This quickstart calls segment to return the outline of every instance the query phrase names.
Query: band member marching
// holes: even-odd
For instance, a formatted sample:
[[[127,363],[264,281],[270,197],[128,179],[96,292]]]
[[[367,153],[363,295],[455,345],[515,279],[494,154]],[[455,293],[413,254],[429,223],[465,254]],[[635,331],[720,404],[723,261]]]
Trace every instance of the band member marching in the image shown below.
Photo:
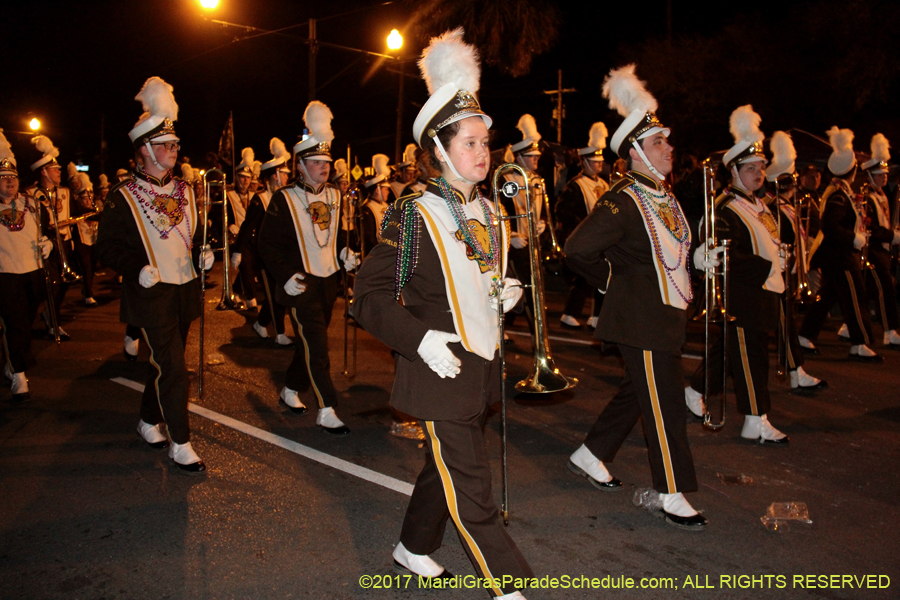
[[[337,391],[331,378],[327,329],[337,295],[339,272],[342,262],[345,269],[351,270],[358,266],[358,256],[346,245],[346,234],[340,226],[340,192],[328,181],[331,158],[330,143],[334,136],[331,128],[332,112],[322,102],[314,101],[307,106],[303,119],[311,135],[294,146],[297,177],[292,184],[277,191],[270,201],[261,225],[258,241],[259,252],[264,264],[275,280],[275,300],[288,308],[299,340],[279,398],[292,412],[303,414],[307,409],[298,395],[312,388],[318,408],[316,423],[326,432],[339,435],[349,433],[349,428],[336,416]]]
[[[480,577],[496,581],[505,576],[516,578],[532,577],[532,571],[501,523],[491,491],[491,474],[482,431],[489,405],[499,401],[501,369],[497,352],[499,340],[498,304],[508,311],[522,293],[517,281],[504,278],[508,239],[507,229],[497,224],[492,208],[476,186],[490,174],[489,135],[490,118],[482,112],[477,100],[480,68],[475,50],[463,42],[462,28],[433,39],[419,62],[431,96],[418,114],[412,130],[433,176],[425,192],[400,198],[386,217],[382,240],[370,253],[356,281],[353,317],[369,332],[395,351],[396,374],[391,399],[392,406],[421,420],[426,434],[427,457],[411,498],[393,557],[396,570],[425,577],[451,577],[444,569],[428,556],[440,547],[448,518],[453,520],[465,550]],[[487,591],[497,599],[523,598],[514,584],[493,584]]]
[[[611,149],[630,163],[630,170],[601,197],[588,217],[576,229],[566,242],[567,264],[593,286],[607,290],[595,335],[598,340],[617,345],[625,363],[625,372],[619,390],[600,415],[581,447],[570,456],[569,469],[603,491],[619,491],[624,484],[610,474],[604,463],[611,462],[639,418],[643,419],[654,489],[661,495],[663,516],[669,525],[698,532],[706,528],[707,519],[695,511],[682,493],[697,491],[697,482],[686,430],[686,408],[683,401],[681,355],[686,329],[686,309],[692,298],[688,264],[691,235],[679,203],[664,182],[672,167],[672,147],[667,141],[670,129],[662,125],[656,116],[657,102],[634,73],[634,64],[611,71],[604,83],[603,92],[613,108],[626,118],[611,138]]]
[[[116,184],[110,191],[100,225],[97,243],[99,259],[122,276],[120,321],[139,328],[150,352],[150,369],[143,396],[137,432],[154,449],[169,448],[169,456],[178,468],[190,474],[202,473],[207,469],[191,445],[188,413],[189,381],[184,355],[190,324],[201,312],[200,269],[210,270],[215,256],[207,248],[201,248],[203,224],[198,222],[198,210],[192,189],[187,183],[172,176],[180,145],[174,126],[178,111],[171,86],[157,76],[147,80],[135,99],[141,102],[145,111],[128,135],[135,149],[137,165],[130,177]]]

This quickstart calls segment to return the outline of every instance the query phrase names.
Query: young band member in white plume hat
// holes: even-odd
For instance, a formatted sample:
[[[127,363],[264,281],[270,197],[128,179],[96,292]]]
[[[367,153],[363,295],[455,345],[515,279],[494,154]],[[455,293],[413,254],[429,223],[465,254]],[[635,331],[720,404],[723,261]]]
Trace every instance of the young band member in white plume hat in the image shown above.
[[[873,338],[871,316],[868,307],[868,296],[861,267],[862,251],[868,244],[865,201],[854,193],[851,187],[857,173],[858,165],[853,146],[854,133],[848,129],[840,129],[834,126],[827,133],[833,150],[828,160],[828,168],[833,177],[823,195],[820,210],[820,230],[811,244],[810,268],[822,269],[822,283],[817,300],[807,312],[799,332],[802,347],[812,348],[834,302],[839,302],[851,342],[849,359],[864,362],[880,362],[884,359],[869,347]]]
[[[496,598],[523,598],[521,591],[509,583],[501,584],[502,577],[524,578],[533,576],[529,566],[501,524],[491,490],[491,474],[482,430],[489,406],[497,401],[502,367],[497,354],[499,339],[498,309],[509,310],[522,294],[517,281],[504,279],[509,232],[497,223],[491,206],[481,195],[476,185],[490,173],[489,133],[490,120],[477,101],[480,67],[475,49],[464,43],[461,27],[432,40],[419,63],[431,95],[417,116],[412,130],[433,176],[424,192],[400,198],[385,216],[381,242],[370,252],[354,286],[353,315],[365,329],[396,352],[396,371],[391,406],[421,420],[426,434],[427,460],[418,477],[393,556],[395,570],[424,577],[452,577],[428,555],[440,548],[447,519],[453,520],[464,547],[479,576],[492,583],[487,591]]]
[[[697,482],[686,430],[686,415],[682,387],[681,348],[685,340],[687,306],[693,297],[687,263],[691,237],[682,209],[664,181],[672,168],[672,147],[668,142],[669,129],[661,125],[655,114],[657,102],[637,77],[634,64],[611,71],[604,83],[604,95],[625,120],[612,135],[612,150],[630,162],[630,170],[601,197],[593,210],[566,241],[567,265],[596,288],[607,290],[594,336],[607,344],[616,344],[626,366],[620,389],[605,408],[580,447],[569,457],[569,469],[603,491],[619,491],[624,485],[610,474],[605,463],[611,462],[639,418],[643,418],[654,489],[661,495],[662,507],[658,514],[670,525],[690,531],[703,531],[708,521],[692,507],[683,494],[697,490]]]
[[[325,432],[338,436],[351,432],[335,413],[338,397],[330,372],[327,331],[336,297],[340,269],[353,270],[359,265],[358,257],[348,246],[346,233],[340,226],[340,192],[328,181],[331,160],[330,143],[333,139],[331,110],[321,102],[312,100],[303,113],[310,137],[294,145],[297,177],[291,184],[275,192],[268,206],[259,231],[258,250],[266,268],[275,278],[275,300],[288,308],[300,342],[296,346],[293,360],[287,371],[280,399],[293,413],[303,414],[307,409],[298,395],[312,388],[318,408],[316,423]]]
[[[207,469],[191,445],[188,412],[189,381],[184,355],[190,324],[202,311],[200,288],[201,271],[212,268],[214,256],[210,249],[202,247],[202,224],[198,223],[198,209],[192,188],[186,182],[173,176],[180,146],[174,126],[178,113],[172,87],[159,77],[150,77],[135,99],[141,102],[145,112],[128,134],[135,148],[137,166],[129,178],[116,184],[110,191],[101,221],[96,245],[99,259],[122,276],[121,321],[140,328],[151,355],[151,368],[145,385],[138,428],[139,435],[154,449],[169,448],[169,455],[179,469],[190,474],[203,473]]]
[[[780,296],[785,292],[779,234],[775,218],[756,194],[764,185],[767,161],[762,144],[765,137],[759,126],[761,118],[748,104],[735,109],[730,118],[730,127],[735,143],[722,158],[731,175],[731,183],[715,201],[716,235],[719,239],[730,239],[728,289],[729,313],[735,319],[728,327],[728,357],[723,356],[721,337],[712,347],[710,364],[700,364],[684,394],[689,406],[696,403],[698,395],[704,386],[706,368],[710,370],[711,389],[706,391],[707,396],[722,393],[722,359],[728,360],[739,412],[745,416],[741,437],[767,445],[788,445],[789,438],[770,424],[767,416],[772,406],[768,386],[768,337],[777,328]],[[694,254],[695,266],[700,270],[706,270],[713,266],[705,261],[702,244]],[[717,259],[710,259],[709,263],[719,264]],[[714,240],[703,242],[712,246]]]
[[[578,150],[581,172],[569,181],[555,206],[555,214],[563,243],[579,224],[590,214],[599,198],[609,190],[609,185],[601,176],[604,164],[603,152],[607,145],[608,130],[603,122],[596,122],[590,128],[588,145]],[[581,312],[588,294],[592,292],[594,305],[589,322],[590,327],[596,328],[603,296],[580,276],[575,276],[560,320],[563,325],[573,327],[580,327],[577,317]]]

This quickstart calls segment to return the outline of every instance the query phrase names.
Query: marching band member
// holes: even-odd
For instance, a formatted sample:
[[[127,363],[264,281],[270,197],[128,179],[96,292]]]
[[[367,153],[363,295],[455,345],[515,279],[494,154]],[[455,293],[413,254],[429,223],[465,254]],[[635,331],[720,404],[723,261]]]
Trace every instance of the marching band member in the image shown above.
[[[390,169],[388,165],[389,159],[387,155],[381,154],[375,154],[372,159],[374,175],[363,184],[367,195],[366,203],[361,207],[361,241],[366,253],[376,245],[380,239],[381,228],[385,212],[396,199],[390,183]]]
[[[480,68],[475,50],[463,42],[461,27],[432,40],[420,63],[431,96],[414,120],[414,137],[425,151],[422,159],[433,172],[426,191],[399,199],[387,216],[382,240],[369,255],[356,281],[353,315],[364,328],[395,351],[396,374],[391,399],[392,406],[421,420],[426,434],[427,460],[417,479],[393,557],[396,570],[425,577],[451,577],[429,554],[440,548],[447,519],[452,518],[468,556],[481,577],[497,581],[503,576],[531,577],[531,569],[499,521],[498,510],[491,493],[491,474],[482,431],[489,406],[497,401],[502,367],[497,354],[499,331],[494,285],[502,280],[506,267],[507,229],[497,225],[491,207],[476,186],[490,174],[489,134],[490,118],[482,112],[476,98]],[[507,311],[522,293],[516,281],[507,279],[499,300]],[[495,598],[523,598],[518,589],[492,585],[489,591]]]
[[[173,176],[180,141],[173,128],[178,111],[171,86],[158,77],[150,77],[135,98],[142,103],[144,112],[128,135],[134,146],[138,163],[130,178],[116,184],[110,191],[100,224],[97,245],[100,260],[123,276],[120,321],[140,328],[150,353],[151,368],[144,390],[138,428],[139,435],[154,449],[169,448],[169,456],[178,468],[189,474],[201,474],[207,469],[191,445],[188,413],[189,379],[184,357],[186,341],[191,323],[202,311],[200,288],[201,271],[212,268],[214,257],[211,251],[201,247],[202,229],[193,192],[187,183]]]
[[[900,339],[896,291],[891,270],[891,248],[900,244],[900,230],[891,227],[890,203],[884,191],[889,172],[887,163],[890,159],[889,143],[886,137],[881,133],[874,135],[871,141],[872,157],[860,166],[867,176],[868,180],[861,191],[867,201],[867,213],[869,217],[867,254],[866,259],[869,265],[870,280],[874,285],[873,296],[877,296],[876,311],[884,330],[883,341],[885,346],[900,347]]]
[[[415,182],[416,176],[415,153],[418,147],[414,144],[408,144],[404,150],[402,159],[395,167],[395,173],[390,182],[391,189],[393,193],[393,197],[391,203],[404,195],[404,191],[407,186]]]
[[[557,221],[560,227],[563,240],[565,240],[593,209],[598,199],[609,190],[609,186],[600,175],[604,165],[603,151],[606,147],[607,129],[603,122],[593,123],[590,130],[588,146],[578,150],[581,172],[568,183],[555,206]],[[577,317],[582,312],[588,293],[593,293],[593,308],[589,323],[592,328],[596,328],[603,296],[580,276],[574,277],[560,321],[563,325],[571,327],[580,327]]]
[[[567,264],[594,287],[607,289],[595,337],[603,342],[617,345],[626,365],[619,390],[600,415],[581,446],[569,458],[568,468],[602,491],[620,491],[624,484],[610,474],[604,463],[611,462],[639,418],[643,417],[654,489],[661,495],[663,516],[668,524],[687,530],[703,531],[708,520],[694,510],[682,493],[697,491],[697,482],[686,430],[686,410],[682,397],[681,348],[686,337],[686,309],[692,297],[688,263],[691,234],[679,204],[664,182],[672,167],[672,148],[667,139],[671,131],[656,118],[657,102],[636,76],[634,64],[611,71],[604,82],[603,95],[625,119],[612,136],[611,149],[631,167],[598,201],[593,210],[566,241]]]
[[[231,259],[233,268],[240,269],[242,280],[248,282],[248,287],[254,281],[263,287],[263,304],[258,316],[252,327],[259,337],[268,339],[269,335],[267,328],[270,323],[274,324],[276,333],[275,342],[281,346],[289,346],[293,343],[285,333],[284,319],[285,313],[285,306],[275,302],[275,280],[266,268],[259,254],[258,239],[260,229],[271,198],[277,191],[286,185],[290,175],[289,160],[290,156],[282,140],[272,137],[269,148],[273,158],[260,165],[258,176],[265,188],[253,194],[234,245]],[[247,294],[252,296],[255,302],[256,290],[248,290]]]
[[[93,285],[95,265],[97,261],[95,247],[99,225],[99,216],[97,215],[76,222],[75,252],[81,266],[82,284],[82,289],[85,305],[92,307],[97,306],[97,302],[93,297]],[[93,193],[93,185],[87,173],[79,172],[76,176],[77,182],[72,209],[73,216],[77,216],[99,212]]]
[[[255,160],[255,155],[253,149],[248,147],[241,150],[241,161],[235,169],[235,182],[233,188],[227,191],[228,205],[231,210],[229,214],[229,231],[233,237],[237,235],[245,218],[248,205],[253,195],[250,187],[253,176],[253,164]]]
[[[821,228],[811,246],[810,268],[820,268],[822,275],[822,284],[817,301],[807,312],[799,332],[801,345],[805,348],[815,349],[814,344],[832,306],[838,300],[849,330],[851,359],[866,362],[881,362],[883,358],[871,350],[872,330],[867,294],[861,268],[861,250],[867,243],[864,202],[855,202],[856,196],[850,186],[855,178],[858,166],[852,144],[854,135],[851,130],[832,127],[828,132],[833,151],[828,160],[828,167],[834,178],[823,194],[821,212]]]
[[[794,299],[793,294],[799,283],[798,278],[800,273],[798,262],[806,260],[807,237],[800,218],[795,212],[794,198],[796,193],[793,175],[795,171],[796,150],[789,134],[782,131],[777,131],[771,136],[770,145],[772,160],[766,171],[766,180],[774,185],[770,211],[780,211],[780,218],[776,217],[776,221],[780,226],[778,238],[784,248],[801,248],[800,256],[794,256],[793,267],[785,276],[791,283],[781,296],[780,317],[782,332],[786,331],[786,343],[784,348],[787,358],[791,388],[800,391],[811,391],[827,387],[827,382],[811,376],[803,369],[804,359],[802,349],[799,342],[793,308]]]
[[[10,380],[13,402],[21,402],[30,399],[29,387],[25,371],[36,364],[31,348],[31,327],[41,303],[46,297],[46,282],[41,260],[48,257],[54,246],[46,237],[41,237],[41,226],[38,220],[42,218],[35,199],[19,192],[19,182],[16,160],[8,141],[0,128],[0,290],[0,322],[5,336],[6,360],[3,373]]]
[[[358,257],[346,244],[346,236],[340,226],[340,193],[328,180],[331,159],[330,144],[334,136],[331,128],[332,112],[321,102],[311,101],[302,117],[311,135],[294,146],[297,177],[292,184],[277,191],[270,201],[260,228],[258,243],[259,252],[267,269],[277,282],[275,300],[289,308],[295,331],[300,339],[285,377],[285,384],[280,393],[280,401],[294,413],[303,414],[307,409],[298,395],[312,388],[318,407],[316,423],[327,433],[339,435],[349,433],[349,428],[336,416],[337,392],[331,379],[327,331],[337,294],[340,260],[347,271],[358,267]]]
[[[789,438],[770,424],[768,417],[771,405],[768,385],[768,337],[777,328],[780,299],[785,290],[779,235],[776,220],[756,194],[763,186],[766,174],[766,160],[762,143],[765,137],[759,126],[761,118],[748,104],[735,110],[730,117],[730,128],[736,144],[721,159],[731,175],[731,183],[715,201],[717,238],[732,240],[729,247],[728,282],[729,313],[735,320],[728,328],[728,363],[733,380],[738,410],[745,416],[741,436],[763,445],[788,445]],[[706,391],[707,396],[722,393],[725,383],[722,379],[723,341],[720,336],[710,352],[711,364],[701,363],[684,393],[689,407],[696,414],[703,414],[701,391],[704,387],[705,369],[710,369],[711,390]],[[695,252],[695,266],[701,271],[718,265],[719,260],[713,257],[706,263],[702,244]]]

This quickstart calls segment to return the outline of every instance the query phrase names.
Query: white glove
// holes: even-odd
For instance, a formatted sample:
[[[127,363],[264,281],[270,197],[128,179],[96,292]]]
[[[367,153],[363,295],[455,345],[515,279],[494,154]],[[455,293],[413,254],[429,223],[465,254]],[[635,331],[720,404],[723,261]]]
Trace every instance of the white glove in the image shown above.
[[[419,355],[432,370],[442,378],[455,378],[460,371],[461,362],[447,346],[448,343],[461,341],[461,337],[456,334],[434,330],[429,330],[421,341],[417,351]]]
[[[211,269],[214,263],[214,254],[209,245],[202,247],[198,260],[198,265],[203,271],[207,271]]]
[[[855,249],[861,249],[865,245],[866,241],[866,235],[860,232],[856,232],[853,244]]]
[[[359,266],[360,262],[358,253],[355,252],[350,249],[345,247],[340,251],[340,258],[346,271],[350,272],[354,270]]]
[[[519,301],[523,293],[521,282],[513,278],[504,278],[502,284],[503,288],[499,298],[503,304],[503,313],[509,312]],[[498,300],[497,296],[491,296],[490,301],[490,305],[493,310],[497,310]]]
[[[544,220],[538,220],[536,227],[536,232],[539,237],[544,232],[546,228],[546,224]]]
[[[239,268],[240,263],[242,258],[241,253],[233,253],[231,257],[231,264],[232,268],[236,269]]]
[[[145,288],[150,288],[160,281],[160,277],[158,269],[149,265],[145,265],[139,274],[139,284]]]
[[[238,225],[234,224],[229,224],[228,229],[229,232],[233,235],[238,235],[240,228]]]
[[[522,249],[528,246],[528,240],[524,237],[519,235],[515,235],[511,237],[510,242],[511,246],[516,249]]]
[[[288,279],[284,286],[286,293],[291,296],[296,296],[302,293],[306,290],[306,285],[301,282],[301,280],[305,279],[305,275],[299,272]]]
[[[695,251],[693,257],[693,262],[696,269],[701,270],[708,271],[721,265],[721,261],[716,258],[719,255],[724,251],[724,247],[720,246],[709,249],[709,259],[707,260],[705,256],[705,245],[701,244]]]
[[[46,236],[42,236],[38,242],[38,245],[40,249],[41,255],[43,259],[47,259],[51,253],[53,249],[53,244]]]

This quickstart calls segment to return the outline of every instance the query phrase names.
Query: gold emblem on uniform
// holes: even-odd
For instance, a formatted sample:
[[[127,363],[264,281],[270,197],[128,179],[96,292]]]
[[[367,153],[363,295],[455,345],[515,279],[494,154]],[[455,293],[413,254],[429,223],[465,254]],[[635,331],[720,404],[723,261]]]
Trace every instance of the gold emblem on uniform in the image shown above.
[[[324,230],[328,229],[331,221],[331,214],[328,205],[321,201],[317,201],[310,204],[307,210],[313,224],[318,226],[320,230]]]
[[[482,223],[475,219],[470,219],[467,223],[470,231],[482,248],[491,248],[490,233]],[[473,249],[465,240],[464,234],[460,230],[456,230],[455,236],[458,240],[464,243],[466,247],[466,255],[468,259],[477,262],[482,273],[492,270],[490,266],[477,260],[476,254]]]

